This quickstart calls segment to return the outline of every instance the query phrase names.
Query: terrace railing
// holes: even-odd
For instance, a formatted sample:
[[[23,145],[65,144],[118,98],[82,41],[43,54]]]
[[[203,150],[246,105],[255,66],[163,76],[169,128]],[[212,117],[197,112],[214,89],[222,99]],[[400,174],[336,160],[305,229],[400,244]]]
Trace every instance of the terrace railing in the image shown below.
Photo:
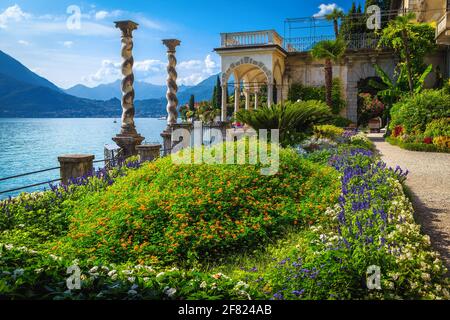
[[[232,47],[254,46],[269,45],[279,45],[281,48],[283,45],[283,38],[274,30],[264,30],[260,31],[246,32],[224,33],[221,34],[221,48]]]
[[[336,36],[332,35],[320,35],[322,36],[300,37],[285,39],[285,49],[289,52],[306,52],[311,51],[315,44],[321,41],[328,40],[334,40]],[[379,39],[375,34],[371,33],[365,33],[361,34],[354,34],[345,36],[344,39],[347,43],[347,49],[350,50],[376,49],[378,45]]]

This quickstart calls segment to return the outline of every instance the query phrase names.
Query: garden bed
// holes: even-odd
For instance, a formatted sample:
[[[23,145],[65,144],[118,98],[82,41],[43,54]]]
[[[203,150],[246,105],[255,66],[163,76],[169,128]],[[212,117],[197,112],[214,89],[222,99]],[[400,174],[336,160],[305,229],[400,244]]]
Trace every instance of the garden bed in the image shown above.
[[[391,299],[418,298],[422,299],[449,298],[449,286],[444,266],[413,218],[413,209],[401,186],[406,174],[399,169],[387,169],[371,150],[371,144],[363,135],[332,130],[335,142],[322,138],[314,141],[314,151],[300,155],[293,149],[281,150],[280,172],[273,176],[260,176],[258,166],[212,165],[174,166],[168,157],[129,171],[110,180],[99,177],[88,178],[90,182],[67,190],[56,188],[35,199],[22,196],[10,205],[2,207],[0,242],[0,297],[12,299],[336,299]],[[67,290],[67,267],[78,265],[81,271],[81,290]],[[365,283],[369,266],[378,266],[381,271],[381,290],[369,290]],[[326,135],[330,127],[319,132]]]

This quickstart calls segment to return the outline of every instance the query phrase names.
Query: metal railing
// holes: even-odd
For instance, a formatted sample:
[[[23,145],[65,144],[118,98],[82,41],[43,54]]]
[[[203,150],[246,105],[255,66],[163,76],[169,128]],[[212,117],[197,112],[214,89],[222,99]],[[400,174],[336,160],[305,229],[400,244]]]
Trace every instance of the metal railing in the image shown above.
[[[249,46],[272,45],[279,45],[281,48],[283,45],[283,38],[274,30],[264,30],[260,31],[245,32],[225,33],[221,33],[221,48],[232,47]]]
[[[120,166],[123,161],[123,151],[119,148],[109,147],[108,152],[105,144],[105,159],[93,161],[93,164],[101,163],[105,163],[105,169],[111,169],[115,167]],[[35,183],[21,186],[10,189],[4,190],[0,190],[0,195],[28,189],[45,185],[49,185],[53,183],[63,181],[59,178],[41,182]],[[34,175],[55,170],[58,170],[62,167],[54,167],[52,168],[44,169],[11,176],[3,178],[0,178],[0,182],[7,181],[15,179]]]
[[[318,43],[325,40],[334,40],[336,36],[332,35],[323,35],[319,36],[301,37],[285,39],[285,49],[289,52],[306,52],[311,51],[314,46]],[[344,36],[344,40],[346,41],[347,45],[347,50],[375,49],[378,47],[379,37],[373,33],[363,33],[361,34],[353,34]]]

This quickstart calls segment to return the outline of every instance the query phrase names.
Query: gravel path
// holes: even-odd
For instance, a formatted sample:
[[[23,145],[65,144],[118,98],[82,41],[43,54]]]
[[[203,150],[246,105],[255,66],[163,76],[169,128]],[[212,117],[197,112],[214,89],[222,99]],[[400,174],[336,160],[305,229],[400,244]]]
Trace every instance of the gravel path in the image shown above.
[[[449,270],[450,270],[450,154],[408,151],[392,145],[384,141],[382,134],[369,134],[369,138],[375,143],[376,147],[380,152],[383,159],[388,165],[394,168],[398,165],[403,169],[407,169],[410,171],[406,182],[407,186],[411,192],[413,205],[415,209],[416,220],[421,224],[424,233],[429,235],[435,249],[440,252]]]

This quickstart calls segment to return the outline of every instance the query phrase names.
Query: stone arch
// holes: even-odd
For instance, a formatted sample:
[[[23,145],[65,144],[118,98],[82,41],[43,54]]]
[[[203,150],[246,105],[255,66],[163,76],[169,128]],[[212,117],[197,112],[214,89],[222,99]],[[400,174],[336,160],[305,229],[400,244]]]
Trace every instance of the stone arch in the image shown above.
[[[233,73],[235,69],[242,65],[251,65],[255,66],[264,73],[265,76],[268,82],[269,83],[273,82],[273,78],[272,71],[270,71],[264,63],[255,60],[250,57],[244,57],[239,60],[239,61],[232,63],[226,71],[222,73],[222,83],[227,83],[229,78]]]

